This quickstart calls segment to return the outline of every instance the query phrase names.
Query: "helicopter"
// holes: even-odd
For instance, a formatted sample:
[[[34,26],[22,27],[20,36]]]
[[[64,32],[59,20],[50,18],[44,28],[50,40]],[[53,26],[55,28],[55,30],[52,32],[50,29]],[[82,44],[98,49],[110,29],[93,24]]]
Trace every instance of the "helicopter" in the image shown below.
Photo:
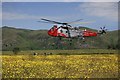
[[[104,27],[100,27],[101,30],[97,31],[99,32],[91,31],[86,29],[82,30],[80,30],[80,27],[74,27],[69,24],[71,24],[75,23],[84,19],[80,19],[75,21],[69,22],[67,22],[63,23],[65,22],[61,22],[45,19],[46,18],[41,18],[41,20],[45,22],[44,23],[60,24],[62,25],[60,26],[56,25],[52,25],[54,26],[49,30],[48,31],[48,35],[52,36],[53,37],[59,37],[60,39],[63,38],[71,38],[69,39],[75,38],[79,38],[83,40],[86,38],[84,37],[95,37],[101,34],[106,34],[107,28],[106,30],[104,25]],[[37,21],[40,22],[41,22],[41,21]]]

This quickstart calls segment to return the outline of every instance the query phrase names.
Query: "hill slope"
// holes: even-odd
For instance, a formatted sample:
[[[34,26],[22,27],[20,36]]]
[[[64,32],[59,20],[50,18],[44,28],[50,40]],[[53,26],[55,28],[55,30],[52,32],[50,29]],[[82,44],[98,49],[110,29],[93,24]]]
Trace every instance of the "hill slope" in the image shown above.
[[[63,38],[60,42],[59,39],[55,37],[51,37],[47,34],[47,30],[31,30],[23,29],[19,29],[8,27],[2,27],[2,43],[3,41],[2,46],[3,50],[13,50],[13,48],[18,47],[22,50],[36,50],[40,49],[38,50],[45,49],[71,49],[88,48],[116,48],[120,47],[118,45],[118,31],[111,31],[104,35],[101,35],[101,36],[86,38],[85,40],[87,41],[83,42],[84,41],[78,39],[74,39],[71,41],[71,45],[70,42],[69,43],[68,39]]]

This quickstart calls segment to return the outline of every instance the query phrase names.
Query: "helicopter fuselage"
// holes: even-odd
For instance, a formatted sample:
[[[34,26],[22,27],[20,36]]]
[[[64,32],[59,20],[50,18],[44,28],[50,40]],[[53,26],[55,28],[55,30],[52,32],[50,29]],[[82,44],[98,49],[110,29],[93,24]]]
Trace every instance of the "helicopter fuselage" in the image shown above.
[[[90,37],[97,36],[98,33],[97,32],[93,32],[88,30],[75,30],[75,29],[71,27],[67,27],[59,26],[61,27],[54,26],[48,31],[48,35],[55,37],[59,37],[70,38],[85,37]]]
[[[48,31],[48,35],[55,37],[59,37],[70,38],[80,38],[84,39],[84,37],[94,37],[98,35],[99,34],[106,34],[106,32],[107,28],[106,30],[104,25],[103,29],[101,26],[100,29],[102,29],[98,32],[96,32],[88,30],[84,29],[86,30],[81,30],[77,27],[75,27],[73,28],[70,24],[76,23],[77,22],[82,20],[84,19],[75,20],[77,21],[67,22],[61,22],[50,20],[43,18],[41,20],[46,22],[43,23],[49,23],[47,22],[54,24],[58,24],[63,25],[58,27],[59,26],[55,25],[49,30]],[[42,21],[37,21],[40,22]]]

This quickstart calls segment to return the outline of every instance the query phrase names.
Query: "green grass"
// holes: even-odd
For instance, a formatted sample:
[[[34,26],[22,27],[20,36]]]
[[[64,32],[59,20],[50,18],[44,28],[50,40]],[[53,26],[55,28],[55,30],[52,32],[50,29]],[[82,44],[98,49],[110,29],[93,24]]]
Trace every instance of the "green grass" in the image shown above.
[[[71,47],[70,44],[70,43],[69,39],[64,38],[63,37],[61,41],[57,41],[60,39],[56,37],[52,37],[47,34],[47,30],[33,30],[19,29],[7,27],[3,27],[2,30],[2,42],[3,42],[2,46],[2,50],[13,50],[13,48],[18,47],[22,50],[39,50],[56,49],[62,49],[66,50],[69,49],[73,49],[90,48],[94,48],[98,49],[100,48],[109,49],[107,48],[114,49],[119,49],[120,47],[118,44],[118,33],[117,29],[116,31],[108,31],[107,34],[102,35],[95,37],[85,37],[85,42],[82,42],[84,41],[77,38],[78,39],[72,39],[71,43]]]
[[[90,53],[95,54],[109,54],[118,53],[118,50],[102,49],[82,49],[78,50],[32,50],[20,51],[18,54],[22,55],[20,54],[24,55],[29,54],[33,54],[33,52],[38,53],[40,55],[45,53],[49,54],[50,53],[57,55],[64,55],[69,54],[70,55],[83,54],[92,54]],[[5,55],[14,55],[12,51],[3,51],[2,54]]]

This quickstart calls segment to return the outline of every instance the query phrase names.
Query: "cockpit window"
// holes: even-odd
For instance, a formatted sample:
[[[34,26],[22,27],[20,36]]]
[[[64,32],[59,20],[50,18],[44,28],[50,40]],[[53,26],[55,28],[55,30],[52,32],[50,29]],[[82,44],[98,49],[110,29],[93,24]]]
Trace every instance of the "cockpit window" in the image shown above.
[[[52,26],[51,31],[54,31],[54,27],[53,28]]]
[[[54,25],[51,29],[51,31],[54,31],[57,27],[57,25]]]
[[[57,28],[57,25],[52,26],[55,28]]]

